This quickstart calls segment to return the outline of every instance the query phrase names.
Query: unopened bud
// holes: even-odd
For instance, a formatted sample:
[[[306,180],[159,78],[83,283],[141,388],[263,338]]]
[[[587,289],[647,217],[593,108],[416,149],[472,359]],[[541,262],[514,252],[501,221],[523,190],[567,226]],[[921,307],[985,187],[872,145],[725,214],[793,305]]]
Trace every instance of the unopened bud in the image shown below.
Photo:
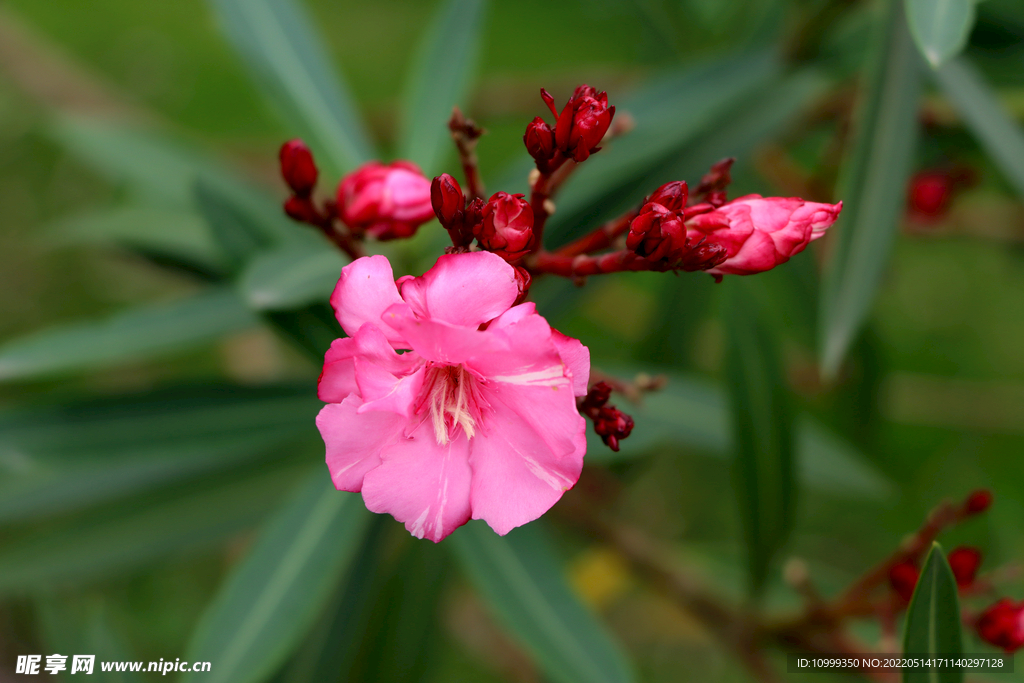
[[[976,514],[984,512],[989,509],[993,501],[993,495],[988,489],[979,489],[970,494],[965,503],[965,512],[968,514]]]
[[[524,143],[529,153],[537,162],[542,164],[551,160],[555,153],[555,134],[549,125],[540,117],[536,117],[527,127],[524,136]]]
[[[455,178],[446,173],[434,178],[431,185],[430,193],[432,208],[442,226],[449,229],[462,221],[464,210],[465,200],[462,190]]]
[[[580,85],[557,117],[555,129],[555,144],[562,153],[578,162],[585,161],[592,153],[596,152],[614,117],[615,107],[609,107],[607,94],[586,85]],[[542,96],[554,114],[553,98],[547,92],[542,90]]]
[[[319,216],[308,197],[292,196],[285,201],[284,206],[284,210],[287,215],[294,220],[300,222],[313,224],[317,224]]]
[[[310,150],[302,140],[294,139],[283,144],[279,152],[281,174],[291,190],[300,197],[307,197],[312,191],[316,184],[318,177],[318,170],[315,164]]]
[[[963,546],[957,548],[950,552],[947,558],[959,588],[966,588],[973,584],[978,569],[981,563],[982,557],[981,553],[977,548]]]
[[[920,575],[919,569],[912,563],[908,561],[904,561],[891,567],[889,573],[889,580],[890,584],[894,590],[905,602],[909,603],[912,597]]]
[[[650,260],[672,262],[677,260],[683,255],[686,245],[686,230],[680,215],[657,203],[647,203],[642,207],[641,211],[631,223],[626,242],[627,247],[640,256]]]
[[[713,165],[708,173],[704,175],[695,193],[704,196],[706,201],[716,207],[726,204],[726,190],[731,181],[731,167],[736,159],[726,158]]]
[[[661,186],[645,200],[645,203],[653,203],[658,204],[671,211],[676,212],[681,212],[685,208],[688,198],[688,189],[686,181],[672,181]]]
[[[483,208],[482,220],[476,235],[479,243],[482,248],[496,253],[509,260],[519,257],[527,250],[533,237],[534,214],[529,202],[525,201],[522,194],[511,195],[502,191],[494,194]]]

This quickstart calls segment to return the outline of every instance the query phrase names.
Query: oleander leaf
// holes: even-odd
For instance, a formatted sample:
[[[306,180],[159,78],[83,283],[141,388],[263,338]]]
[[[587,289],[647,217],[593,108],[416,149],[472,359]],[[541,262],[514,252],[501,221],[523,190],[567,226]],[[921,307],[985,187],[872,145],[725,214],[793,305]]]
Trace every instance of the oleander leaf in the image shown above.
[[[905,9],[910,30],[919,50],[933,68],[938,68],[943,63],[963,50],[975,21],[975,0],[905,0]]]
[[[938,542],[934,542],[922,569],[907,612],[904,637],[904,653],[921,657],[957,657],[963,653],[961,617],[956,579],[941,547]],[[903,669],[902,683],[961,683],[963,679],[963,669],[956,667],[940,667],[934,668],[908,667]]]
[[[293,244],[259,254],[249,262],[239,279],[240,290],[250,307],[257,310],[289,310],[316,303],[328,301],[341,271],[347,260],[340,252],[325,245],[312,248],[304,244],[298,245]]]
[[[309,630],[327,599],[343,581],[365,536],[371,516],[358,494],[337,491],[322,466],[314,471],[295,494],[275,513],[245,558],[235,567],[201,620],[188,647],[189,660],[217,662],[212,671],[195,676],[186,673],[182,681],[199,679],[216,682],[251,683],[263,680],[280,666]]]

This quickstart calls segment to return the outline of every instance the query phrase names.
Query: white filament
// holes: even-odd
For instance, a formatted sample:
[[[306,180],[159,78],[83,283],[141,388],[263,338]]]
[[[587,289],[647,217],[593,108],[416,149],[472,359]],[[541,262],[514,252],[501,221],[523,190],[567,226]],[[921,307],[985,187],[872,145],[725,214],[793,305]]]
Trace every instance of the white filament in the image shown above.
[[[476,421],[472,415],[475,401],[472,376],[461,366],[431,367],[428,377],[424,404],[429,408],[436,439],[440,445],[446,445],[450,439],[450,433],[455,427],[461,426],[468,438],[474,437]]]

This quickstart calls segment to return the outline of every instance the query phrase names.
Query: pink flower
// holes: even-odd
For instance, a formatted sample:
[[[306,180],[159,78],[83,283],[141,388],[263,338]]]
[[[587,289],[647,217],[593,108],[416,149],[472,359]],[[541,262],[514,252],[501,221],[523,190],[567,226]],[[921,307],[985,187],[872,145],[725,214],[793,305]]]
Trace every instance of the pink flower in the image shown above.
[[[727,203],[713,210],[693,216],[686,221],[688,242],[695,244],[702,240],[704,245],[719,245],[727,250],[725,260],[706,271],[713,275],[737,274],[746,275],[767,271],[787,261],[806,247],[808,243],[821,237],[835,221],[842,207],[842,202],[834,205],[807,201],[797,198],[765,198],[758,195],[748,195]]]
[[[384,256],[362,257],[345,267],[330,301],[348,337],[335,341],[327,353],[318,396],[327,403],[316,419],[326,445],[326,460],[337,489],[360,492],[371,512],[390,513],[417,537],[439,541],[470,519],[484,519],[499,535],[539,517],[575,484],[580,474],[586,445],[585,422],[576,408],[576,397],[587,394],[590,351],[579,342],[552,329],[531,303],[512,306],[520,292],[515,269],[494,253],[477,252],[445,255],[422,277],[403,276],[396,282],[389,262]]]
[[[357,232],[368,232],[381,241],[412,236],[419,226],[434,217],[430,193],[431,183],[414,163],[406,161],[396,161],[388,166],[372,160],[346,176],[339,185],[337,196],[339,216],[344,223]]]

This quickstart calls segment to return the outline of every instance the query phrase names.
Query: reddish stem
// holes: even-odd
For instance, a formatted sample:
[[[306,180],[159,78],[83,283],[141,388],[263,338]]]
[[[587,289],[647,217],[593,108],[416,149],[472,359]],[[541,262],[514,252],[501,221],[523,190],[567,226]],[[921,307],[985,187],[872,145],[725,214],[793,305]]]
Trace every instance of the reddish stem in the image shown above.
[[[555,253],[542,251],[525,258],[525,265],[532,274],[548,273],[567,277],[576,278],[609,273],[629,271],[656,271],[663,272],[671,268],[661,263],[649,261],[628,250],[621,250],[598,256],[579,255],[575,256],[565,256]]]
[[[478,140],[485,131],[472,120],[465,117],[457,106],[453,108],[449,124],[449,128],[458,151],[465,178],[467,194],[467,199],[484,198],[485,189],[479,172],[478,161],[475,151]]]
[[[560,256],[576,256],[582,254],[588,254],[606,249],[612,246],[616,239],[627,232],[632,221],[636,216],[638,211],[634,209],[613,220],[609,221],[588,234],[558,249],[554,253]]]

